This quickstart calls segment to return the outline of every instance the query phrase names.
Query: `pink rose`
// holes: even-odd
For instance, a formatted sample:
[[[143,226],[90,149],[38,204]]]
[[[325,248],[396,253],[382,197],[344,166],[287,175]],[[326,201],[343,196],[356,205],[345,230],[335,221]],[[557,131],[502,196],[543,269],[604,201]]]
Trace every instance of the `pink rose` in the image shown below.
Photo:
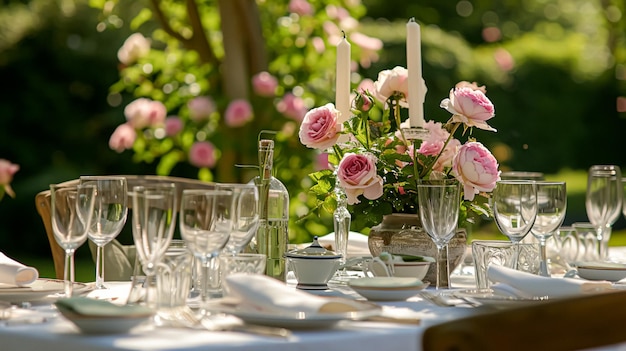
[[[437,160],[433,166],[433,171],[444,172],[444,169],[447,168],[452,167],[452,162],[456,154],[458,149],[462,145],[458,139],[451,139],[445,148],[441,155]]]
[[[337,175],[337,179],[346,192],[348,204],[354,204],[359,203],[358,196],[363,195],[366,199],[374,200],[383,195],[383,181],[376,171],[376,157],[371,154],[362,154],[346,153],[338,165]]]
[[[468,142],[460,147],[452,162],[453,166],[452,172],[456,179],[464,186],[464,196],[465,200],[473,201],[475,195],[482,191],[489,192],[494,189],[499,178],[498,164],[496,159],[487,148],[478,142]]]
[[[125,107],[124,112],[128,123],[133,127],[137,129],[140,129],[151,126],[155,126],[163,123],[167,115],[167,109],[163,103],[145,98],[140,98],[131,102]]]
[[[210,115],[216,111],[216,107],[214,102],[211,97],[205,96],[196,97],[187,102],[187,107],[188,107],[191,120],[198,123],[207,120],[210,116]]]
[[[299,136],[301,143],[309,148],[326,149],[335,145],[340,135],[341,126],[338,122],[338,117],[339,111],[335,109],[334,104],[330,103],[324,106],[313,109],[307,112],[300,127]]]
[[[14,174],[20,169],[20,166],[9,161],[5,159],[0,159],[0,186],[4,186],[8,185],[12,182]]]
[[[165,119],[165,129],[166,135],[171,137],[177,135],[182,130],[184,126],[183,122],[179,117],[175,116],[172,116]]]
[[[291,0],[289,3],[288,7],[290,12],[298,14],[300,16],[312,15],[313,13],[313,9],[310,3],[306,0]]]
[[[5,193],[12,197],[15,197],[15,194],[10,184],[12,182],[14,174],[19,170],[20,166],[16,164],[14,164],[9,161],[5,159],[0,159],[0,191],[0,198],[1,200]]]
[[[435,122],[431,120],[425,123],[424,128],[428,130],[429,132],[428,138],[421,143],[418,153],[428,156],[434,156],[438,155],[441,151],[446,141],[450,135],[448,131],[443,128],[441,122]]]
[[[277,105],[277,110],[282,113],[282,114],[299,122],[303,119],[307,111],[305,104],[303,99],[291,93],[286,93],[283,98]]]
[[[129,65],[135,62],[140,58],[145,57],[149,53],[151,44],[149,40],[139,33],[134,33],[126,39],[122,46],[118,51],[117,55],[120,62],[126,65]]]
[[[216,163],[215,148],[212,143],[205,141],[201,142],[197,142],[193,144],[189,152],[189,162],[194,166],[201,168],[205,167],[210,168],[214,167]]]
[[[135,129],[129,123],[125,123],[118,126],[112,134],[109,140],[109,147],[119,153],[123,152],[124,150],[132,148],[137,136]]]
[[[476,127],[484,130],[497,131],[485,122],[495,116],[495,109],[492,103],[486,96],[482,90],[473,88],[469,86],[463,86],[452,89],[448,98],[441,101],[440,106],[453,114],[452,120],[456,122],[461,122],[470,127]]]
[[[278,83],[277,79],[268,72],[260,72],[252,77],[252,86],[253,90],[257,95],[265,97],[274,97],[275,93]]]
[[[247,100],[242,99],[238,99],[232,101],[227,108],[225,112],[225,123],[230,127],[240,127],[244,125],[248,122],[252,120],[253,116],[252,108],[250,104]]]
[[[374,83],[375,92],[374,93],[375,97],[385,104],[388,98],[397,93],[401,93],[405,97],[401,101],[403,106],[407,107],[406,103],[408,95],[408,72],[406,68],[397,66],[391,70],[384,70],[379,73],[378,78]]]

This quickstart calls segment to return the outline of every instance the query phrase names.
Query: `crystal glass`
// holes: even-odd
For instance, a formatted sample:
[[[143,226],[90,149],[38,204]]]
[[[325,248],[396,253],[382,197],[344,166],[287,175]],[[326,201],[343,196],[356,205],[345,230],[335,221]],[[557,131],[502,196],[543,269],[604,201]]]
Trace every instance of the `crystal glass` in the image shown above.
[[[232,191],[233,195],[233,228],[231,232],[227,243],[222,251],[227,254],[235,255],[241,252],[245,246],[249,244],[256,232],[259,224],[259,218],[258,203],[259,195],[258,188],[253,184],[243,184],[221,183],[216,185],[216,189]]]
[[[600,246],[600,259],[606,259],[608,252],[608,243],[611,233],[611,228],[618,218],[622,209],[622,204],[623,190],[621,182],[621,171],[619,166],[613,165],[594,165],[589,169],[585,204],[589,222],[602,227]]]
[[[454,236],[458,221],[460,202],[460,186],[457,181],[449,180],[441,180],[435,181],[423,180],[417,185],[418,195],[419,211],[422,224],[425,230],[437,247],[437,265],[436,269],[437,273],[436,284],[436,289],[449,288],[449,272],[447,254],[447,246],[450,240]]]
[[[201,299],[202,303],[201,314],[208,315],[207,306],[209,298],[209,278],[215,275],[216,259],[228,241],[233,228],[233,191],[221,189],[207,190],[188,189],[183,191],[181,201],[179,222],[181,235],[190,251],[200,260],[202,268],[201,281]]]
[[[536,182],[537,212],[536,218],[530,232],[539,240],[541,258],[540,275],[545,276],[550,276],[548,269],[548,262],[546,250],[546,240],[551,237],[564,221],[567,205],[566,186],[566,182],[558,182],[541,181]]]
[[[75,186],[50,185],[51,197],[51,222],[54,235],[56,242],[65,250],[64,281],[64,297],[71,297],[74,283],[74,256],[75,250],[83,244],[87,239],[87,232],[92,220],[95,200],[95,194],[96,190],[94,186],[83,186],[81,185]]]
[[[97,246],[96,261],[96,289],[105,289],[104,280],[104,256],[103,254],[104,246],[116,237],[121,231],[126,221],[128,209],[127,204],[127,198],[128,194],[126,178],[118,176],[80,176],[80,185],[92,185],[96,187],[96,195],[93,218],[88,233],[88,238]]]
[[[170,244],[176,224],[177,192],[175,183],[164,183],[155,185],[135,186],[132,190],[132,232],[137,254],[146,276],[144,286],[149,287],[153,286],[157,268]],[[148,288],[146,298],[147,305],[152,307],[156,300],[156,296],[151,296],[154,291]]]
[[[517,245],[522,241],[531,230],[537,217],[537,196],[536,185],[534,181],[505,180],[507,181],[498,181],[492,195],[492,205],[495,221],[498,228],[512,242]],[[515,257],[514,263],[512,267],[518,268],[519,246],[516,246],[517,251]]]

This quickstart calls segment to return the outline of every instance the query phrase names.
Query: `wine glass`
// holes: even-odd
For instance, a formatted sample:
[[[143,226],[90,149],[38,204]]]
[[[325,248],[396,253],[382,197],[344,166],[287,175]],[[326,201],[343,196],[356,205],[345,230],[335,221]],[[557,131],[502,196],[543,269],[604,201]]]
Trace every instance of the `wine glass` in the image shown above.
[[[96,289],[106,289],[104,282],[104,246],[115,238],[120,232],[125,224],[128,210],[127,203],[127,183],[126,178],[118,176],[80,176],[80,185],[94,185],[96,188],[96,198],[94,208],[94,214],[92,222],[88,232],[88,238],[97,246],[96,257]]]
[[[65,250],[64,279],[64,297],[72,297],[74,281],[74,256],[75,250],[83,244],[87,239],[87,232],[92,220],[95,197],[95,186],[84,186],[80,185],[76,186],[50,185],[51,197],[51,222],[54,235],[56,242]]]
[[[138,257],[141,262],[146,278],[144,286],[148,287],[146,300],[149,306],[156,302],[156,297],[150,295],[152,291],[151,287],[156,274],[157,266],[167,250],[172,238],[176,222],[176,197],[177,191],[174,183],[162,183],[153,185],[135,186],[132,191],[132,233]]]
[[[546,249],[546,240],[551,237],[564,221],[567,206],[566,187],[566,182],[560,182],[540,181],[535,183],[536,185],[537,213],[535,221],[531,229],[531,233],[539,240],[541,260],[539,273],[543,276],[549,276]]]
[[[436,289],[449,288],[449,272],[447,254],[447,246],[451,238],[454,236],[458,221],[460,202],[460,186],[458,182],[453,180],[421,180],[417,187],[420,218],[424,228],[435,244],[437,248],[437,270]]]
[[[599,251],[599,259],[606,259],[608,252],[608,243],[611,233],[611,226],[615,223],[619,216],[622,209],[622,194],[623,190],[621,182],[621,171],[619,166],[613,165],[594,165],[589,169],[585,202],[587,215],[590,222],[601,227]]]
[[[211,190],[187,189],[182,192],[179,221],[181,235],[190,251],[200,260],[202,268],[201,281],[201,312],[203,316],[208,314],[206,307],[209,299],[209,278],[215,276],[216,258],[228,241],[233,228],[233,221],[234,215],[232,210],[233,196],[233,190],[217,189]]]
[[[498,229],[514,243],[516,247],[516,253],[514,258],[513,267],[518,269],[519,248],[519,244],[531,230],[536,219],[537,213],[537,196],[536,185],[534,181],[507,180],[503,181],[502,180],[497,182],[495,189],[493,190],[492,205],[494,214],[494,218]]]
[[[246,245],[248,245],[252,238],[256,233],[259,223],[259,218],[258,203],[259,195],[258,188],[253,184],[220,183],[215,185],[217,189],[232,191],[233,195],[233,227],[228,240],[222,251],[223,252],[234,256],[241,252]]]

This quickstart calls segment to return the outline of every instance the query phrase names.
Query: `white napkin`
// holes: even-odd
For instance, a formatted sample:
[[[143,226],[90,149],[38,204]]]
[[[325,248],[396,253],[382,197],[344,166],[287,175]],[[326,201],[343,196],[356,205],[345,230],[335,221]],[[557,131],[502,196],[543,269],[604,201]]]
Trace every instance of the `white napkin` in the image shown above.
[[[580,279],[568,278],[557,278],[545,277],[532,274],[497,265],[490,265],[487,270],[487,275],[488,279],[498,283],[491,286],[495,293],[511,296],[527,298],[540,297],[561,297],[602,292],[614,289],[612,285],[609,281],[588,281]]]
[[[317,296],[291,287],[276,279],[263,275],[255,275],[236,273],[226,277],[225,281],[228,293],[227,299],[237,299],[237,308],[267,313],[275,313],[279,314],[300,312],[316,314],[321,313],[336,313],[349,312],[372,309],[372,304],[340,297],[327,297]]]
[[[354,257],[371,256],[368,244],[368,236],[360,233],[352,231],[348,233],[348,242],[347,257],[349,258]],[[333,249],[333,251],[336,251],[335,244],[335,236],[334,231],[328,234],[318,238],[318,242],[325,247],[330,245]]]
[[[26,266],[6,256],[4,253],[0,252],[0,283],[12,285],[22,286],[32,284],[38,277],[38,272],[36,268]]]

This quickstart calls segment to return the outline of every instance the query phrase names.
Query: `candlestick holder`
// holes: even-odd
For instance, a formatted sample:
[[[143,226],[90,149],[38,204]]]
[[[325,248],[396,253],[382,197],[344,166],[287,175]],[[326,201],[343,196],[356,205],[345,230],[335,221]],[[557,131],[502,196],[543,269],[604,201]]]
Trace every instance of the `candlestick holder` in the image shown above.
[[[403,128],[402,130],[404,137],[408,140],[424,140],[429,137],[430,132],[426,129],[422,127],[412,127],[408,128]]]

